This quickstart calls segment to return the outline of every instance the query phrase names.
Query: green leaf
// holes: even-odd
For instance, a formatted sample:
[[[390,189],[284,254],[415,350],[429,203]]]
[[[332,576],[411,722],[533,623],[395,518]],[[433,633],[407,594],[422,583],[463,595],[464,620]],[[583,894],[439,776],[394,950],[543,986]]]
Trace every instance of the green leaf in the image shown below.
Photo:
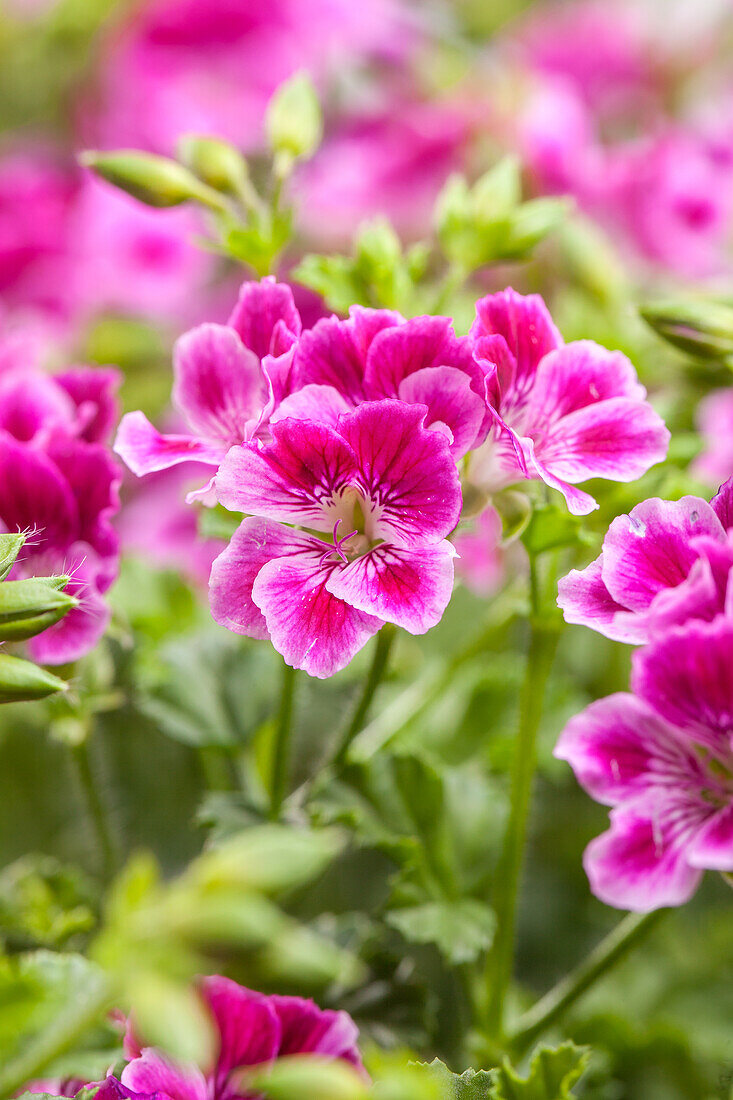
[[[348,1062],[340,1060],[327,1061],[314,1055],[292,1055],[279,1058],[266,1069],[259,1068],[236,1072],[232,1082],[248,1094],[262,1094],[272,1100],[301,1100],[305,1097],[312,1097],[318,1100],[366,1100],[367,1092],[364,1080]]]
[[[51,857],[28,855],[0,871],[0,936],[13,945],[28,946],[59,946],[76,933],[89,930],[95,923],[93,908],[93,893],[91,885],[77,868],[63,865]]]
[[[321,874],[343,848],[345,837],[336,829],[302,830],[273,824],[250,828],[221,842],[201,856],[195,865],[194,874],[199,882],[223,882],[267,893],[275,893],[300,886]]]
[[[489,1094],[490,1100],[567,1100],[572,1095],[571,1090],[581,1077],[587,1066],[589,1058],[589,1049],[577,1046],[569,1040],[556,1048],[543,1046],[536,1050],[532,1057],[527,1077],[520,1077],[507,1061],[502,1067],[491,1071],[493,1089]]]
[[[338,313],[347,313],[350,306],[355,303],[370,305],[367,290],[357,277],[353,260],[348,257],[307,254],[295,268],[292,273],[292,278],[297,282],[313,290],[322,296],[330,308]]]
[[[583,526],[584,518],[570,514],[565,506],[558,507],[553,504],[537,504],[532,511],[529,521],[521,536],[521,540],[530,555],[534,556],[552,550],[588,542],[588,536],[584,535]]]
[[[451,965],[474,961],[491,946],[495,929],[495,916],[490,908],[477,900],[465,898],[448,902],[431,902],[416,906],[393,910],[387,914],[386,921],[394,927],[410,942],[435,944]]]
[[[441,1100],[490,1100],[493,1077],[493,1071],[469,1069],[460,1074],[453,1073],[443,1062],[436,1058],[428,1065],[421,1063],[441,1086]]]

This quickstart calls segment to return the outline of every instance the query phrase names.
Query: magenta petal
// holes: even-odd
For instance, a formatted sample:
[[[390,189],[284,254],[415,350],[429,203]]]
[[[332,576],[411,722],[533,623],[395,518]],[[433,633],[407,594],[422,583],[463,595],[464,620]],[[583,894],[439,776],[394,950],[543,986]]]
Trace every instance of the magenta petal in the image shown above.
[[[269,637],[264,617],[252,598],[252,587],[261,568],[272,559],[310,549],[315,540],[282,525],[271,521],[253,517],[244,520],[232,537],[229,543],[212,564],[209,582],[209,596],[211,611],[215,620],[233,632],[260,639]]]
[[[611,398],[625,397],[641,403],[646,396],[646,391],[638,381],[635,369],[629,359],[621,352],[609,350],[589,340],[581,340],[564,346],[547,354],[538,365],[535,382],[528,403],[527,415],[535,422],[554,421],[577,410]]]
[[[269,354],[279,355],[284,351],[283,330],[297,336],[301,333],[301,319],[294,302],[292,291],[289,285],[276,282],[275,277],[269,276],[259,281],[245,282],[240,289],[238,301],[227,324],[238,333],[244,346],[252,351],[260,360]]]
[[[618,481],[631,481],[641,476],[652,466],[666,457],[670,434],[663,421],[649,405],[626,398],[612,398],[574,411],[554,423],[536,446],[538,458],[554,476],[573,484],[596,476]]]
[[[138,1093],[149,1094],[159,1093],[171,1100],[209,1100],[207,1081],[197,1066],[190,1064],[183,1065],[173,1062],[157,1051],[151,1048],[145,1048],[140,1057],[127,1064],[121,1075],[122,1084]]]
[[[536,457],[534,442],[531,438],[513,436],[522,456],[521,460],[525,470],[524,476],[539,478],[549,486],[556,489],[564,495],[570,514],[579,515],[586,515],[598,508],[598,504],[591,495],[559,477]]]
[[[264,403],[265,389],[259,361],[254,352],[245,347],[233,329],[223,325],[203,324],[187,333],[177,341],[174,350],[174,372],[173,403],[184,415],[195,433],[207,439],[218,440],[227,446],[247,439],[249,422],[255,421]]]
[[[282,1031],[282,1036],[279,1054],[285,1056],[306,1053],[317,1054],[326,1058],[343,1059],[360,1068],[361,1060],[357,1045],[358,1029],[349,1015],[342,1011],[321,1010],[313,1001],[293,996],[272,996],[270,1000],[280,1020]]]
[[[688,848],[687,855],[690,864],[695,867],[726,872],[733,872],[733,799],[730,804],[714,813],[692,840]]]
[[[53,665],[64,664],[77,660],[93,649],[105,632],[111,617],[111,612],[100,593],[112,580],[109,563],[102,562],[85,543],[77,543],[58,561],[58,570],[72,576],[64,591],[79,600],[79,606],[69,611],[62,620],[28,642],[29,651],[33,659],[39,663]]]
[[[122,378],[121,372],[113,368],[89,367],[74,367],[55,375],[53,380],[69,394],[77,409],[80,436],[90,442],[106,442],[118,418],[119,413],[117,395]]]
[[[334,502],[349,484],[356,470],[356,456],[342,437],[326,425],[289,418],[272,425],[273,442],[264,446],[254,443],[232,447],[224,458],[216,478],[216,490],[219,501],[231,510],[262,515],[271,519],[293,522],[318,530],[332,532],[336,520],[332,515]]]
[[[275,423],[280,420],[290,418],[302,420],[312,420],[322,423],[337,429],[340,416],[352,408],[338,390],[331,386],[311,383],[282,400],[270,418],[270,423]]]
[[[350,324],[355,346],[364,363],[370,347],[375,337],[383,330],[404,323],[404,318],[395,311],[380,309],[372,309],[357,305],[352,305],[349,310]]]
[[[237,1067],[257,1065],[272,1061],[278,1054],[282,1032],[280,1021],[270,998],[246,988],[224,977],[214,976],[203,980],[203,993],[215,1020],[220,1036],[220,1048],[215,1073],[215,1094],[222,1095],[228,1074]]]
[[[444,542],[436,546],[406,549],[385,543],[344,566],[335,567],[326,583],[329,591],[354,607],[402,627],[413,634],[423,634],[439,622],[451,597],[453,586],[453,558],[456,550],[448,543]]]
[[[399,401],[387,400],[379,402],[366,402],[341,420],[341,433],[358,457],[360,470],[359,479],[364,492],[377,506],[376,535],[386,540],[407,546],[442,541],[458,523],[462,502],[458,472],[445,437],[422,427],[426,411],[423,406],[411,406]]]
[[[612,522],[604,540],[602,572],[603,580],[613,598],[631,610],[645,611],[658,592],[679,585],[687,576],[698,555],[692,544],[693,539],[704,535],[723,540],[723,530],[714,512],[704,500],[696,497],[684,497],[677,502],[663,501],[657,498],[648,499],[635,507],[629,515],[620,516]]]
[[[693,622],[676,629],[633,655],[632,690],[669,721],[684,730],[694,740],[709,747],[712,752],[730,754],[733,725],[733,621],[721,616],[711,623]]]
[[[691,620],[711,621],[725,608],[725,585],[721,594],[710,560],[701,556],[693,565],[687,578],[678,586],[661,590],[653,599],[645,619],[648,624],[650,636],[659,635],[674,626],[681,625]],[[706,540],[694,540],[699,544]]]
[[[615,601],[608,591],[602,579],[603,554],[583,570],[573,570],[558,582],[558,606],[562,609],[566,622],[587,626],[614,640],[633,643],[642,643],[646,640],[647,632],[645,620],[640,616],[627,616],[619,621],[618,613],[627,610]]]
[[[253,585],[253,599],[263,612],[273,644],[288,664],[318,678],[327,678],[348,665],[352,658],[383,625],[381,620],[357,610],[334,596],[325,587],[333,566],[321,566],[321,555],[315,551],[270,561],[260,571]]]
[[[66,479],[76,500],[79,520],[77,539],[90,545],[101,559],[115,559],[109,566],[111,570],[108,586],[116,575],[116,557],[119,550],[119,537],[111,524],[112,517],[119,509],[119,489],[122,471],[104,445],[73,439],[56,439],[48,448],[48,453]]]
[[[296,350],[293,368],[296,387],[301,388],[310,383],[332,386],[343,394],[350,404],[355,404],[364,399],[364,358],[356,341],[353,322],[332,317],[319,320],[313,328],[303,333]]]
[[[201,462],[217,468],[225,454],[225,447],[220,444],[183,435],[163,435],[156,430],[142,412],[132,412],[125,415],[121,420],[114,445],[114,450],[134,474],[139,477],[189,461]]]
[[[723,527],[727,530],[733,528],[733,477],[731,477],[721,486],[718,492],[712,499],[710,503],[712,508],[718,517]]]
[[[0,429],[22,442],[34,440],[43,432],[49,433],[59,425],[71,432],[75,431],[76,407],[67,392],[50,377],[40,372],[24,369],[17,369],[2,375],[0,379]]]
[[[598,801],[611,805],[647,791],[661,781],[682,788],[699,773],[697,758],[683,746],[679,733],[644,702],[627,693],[618,693],[594,702],[569,721],[559,739],[553,755],[570,763],[579,783]]]
[[[483,386],[483,372],[474,361],[469,339],[455,337],[450,319],[442,317],[422,316],[385,330],[376,336],[369,350],[364,378],[365,389],[370,398],[395,397],[403,380],[417,371],[442,366],[451,367],[466,374],[481,393]]]
[[[9,531],[27,531],[37,533],[26,548],[41,550],[64,551],[74,540],[79,528],[79,517],[77,504],[70,486],[56,465],[47,455],[0,432],[0,528]]]
[[[638,912],[648,912],[662,907],[679,905],[689,900],[698,886],[702,872],[690,866],[686,859],[685,841],[700,820],[693,810],[689,816],[672,805],[649,806],[648,816],[632,808],[612,810],[612,828],[591,842],[584,853],[584,865],[593,894],[606,904]]]
[[[546,354],[563,345],[562,337],[553,322],[545,303],[539,295],[520,295],[510,287],[503,291],[483,298],[476,303],[476,319],[471,330],[472,339],[477,340],[484,336],[497,335],[502,336],[516,361],[516,372],[513,382],[513,388],[522,393],[531,382],[540,361]]]
[[[486,401],[471,389],[469,377],[461,371],[449,366],[422,368],[405,378],[399,385],[397,396],[406,403],[426,405],[428,412],[424,422],[427,428],[437,422],[447,425],[452,435],[451,451],[456,459],[461,458],[478,443],[486,409]]]

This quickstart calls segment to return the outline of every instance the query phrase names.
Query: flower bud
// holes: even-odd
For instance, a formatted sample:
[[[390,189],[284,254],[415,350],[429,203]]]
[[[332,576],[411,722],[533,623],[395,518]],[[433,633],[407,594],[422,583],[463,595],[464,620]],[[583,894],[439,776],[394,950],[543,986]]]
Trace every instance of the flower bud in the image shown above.
[[[218,138],[203,135],[187,134],[179,140],[177,149],[181,161],[203,182],[214,189],[226,193],[238,194],[248,177],[248,168],[245,160],[234,146]]]
[[[107,153],[99,152],[85,152],[79,157],[81,165],[91,168],[104,179],[147,205],[159,208],[173,207],[189,201],[198,201],[208,205],[216,205],[212,199],[212,193],[221,204],[216,192],[212,192],[185,167],[174,160],[156,155],[128,150]]]
[[[0,535],[0,581],[4,581],[10,572],[17,559],[18,555],[26,540],[26,535],[22,533],[5,533]]]
[[[265,120],[267,137],[271,148],[280,159],[283,166],[289,165],[294,159],[311,157],[321,142],[323,125],[321,108],[314,87],[306,73],[296,73],[276,90],[268,105]]]
[[[30,662],[0,652],[0,703],[6,703],[41,699],[61,691],[66,691],[68,686],[65,682],[46,670]]]
[[[733,356],[733,307],[713,300],[682,299],[675,301],[665,301],[646,305],[640,309],[641,317],[667,342],[695,357],[706,359],[723,359]]]
[[[367,1095],[364,1080],[351,1065],[341,1059],[327,1060],[312,1054],[287,1056],[278,1059],[266,1069],[244,1070],[236,1074],[236,1079],[242,1082],[247,1093],[262,1094],[270,1100],[300,1100],[304,1097],[313,1097],[319,1100],[363,1100]]]
[[[23,580],[5,582],[0,585],[0,641],[18,641],[33,637],[59,621],[70,610],[78,605],[78,600],[62,591],[69,578],[51,579],[31,578]]]

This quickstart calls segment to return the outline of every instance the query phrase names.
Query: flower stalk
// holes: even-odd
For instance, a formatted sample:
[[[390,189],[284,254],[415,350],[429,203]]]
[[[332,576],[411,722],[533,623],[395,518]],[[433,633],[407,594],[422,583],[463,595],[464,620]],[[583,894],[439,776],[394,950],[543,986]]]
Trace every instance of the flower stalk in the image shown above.
[[[295,682],[297,670],[283,661],[280,700],[280,705],[273,749],[270,806],[270,818],[275,821],[279,819],[287,790],[294,711]]]

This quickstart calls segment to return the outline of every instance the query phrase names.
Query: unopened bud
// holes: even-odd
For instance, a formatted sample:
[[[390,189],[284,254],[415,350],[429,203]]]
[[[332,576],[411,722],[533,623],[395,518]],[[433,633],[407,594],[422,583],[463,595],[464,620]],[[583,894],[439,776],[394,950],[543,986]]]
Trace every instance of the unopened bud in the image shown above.
[[[271,148],[283,165],[292,160],[311,157],[319,145],[322,137],[323,124],[321,108],[316,92],[310,79],[305,73],[297,73],[278,87],[268,105],[265,120],[268,140]]]
[[[30,662],[0,652],[0,703],[6,703],[41,699],[58,692],[67,690],[67,685],[64,681],[42,668]]]
[[[33,637],[59,621],[70,610],[78,605],[78,600],[62,591],[69,578],[47,580],[38,578],[30,578],[25,580],[11,581],[0,584],[0,641],[19,641]]]
[[[238,150],[231,144],[218,138],[203,135],[187,134],[182,137],[178,144],[178,154],[182,162],[203,182],[215,190],[226,193],[239,194],[248,179],[247,163]]]
[[[10,572],[17,559],[18,555],[26,540],[26,535],[21,533],[5,533],[0,535],[0,581],[4,581]]]
[[[79,158],[82,165],[95,171],[99,176],[147,205],[159,208],[175,207],[189,201],[197,201],[209,205],[221,205],[221,199],[182,165],[172,159],[132,150],[109,152],[84,152]]]
[[[654,303],[642,307],[640,312],[645,321],[667,342],[693,356],[704,359],[725,359],[733,355],[733,307],[716,301],[691,299]]]

